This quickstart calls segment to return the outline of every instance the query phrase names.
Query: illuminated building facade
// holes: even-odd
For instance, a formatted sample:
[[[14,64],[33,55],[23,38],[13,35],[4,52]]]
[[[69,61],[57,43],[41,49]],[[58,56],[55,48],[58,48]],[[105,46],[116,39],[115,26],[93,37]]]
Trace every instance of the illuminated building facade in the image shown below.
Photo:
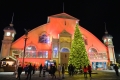
[[[28,37],[26,44],[25,61],[25,63],[30,62],[37,65],[44,64],[46,60],[55,60],[58,65],[58,63],[62,64],[66,64],[66,66],[68,62],[71,45],[71,44],[73,37],[76,24],[77,23],[79,23],[79,20],[65,13],[55,14],[57,15],[48,16],[48,18],[47,23],[37,27],[30,31],[29,30]],[[111,63],[115,63],[116,61],[115,57],[114,48],[112,40],[112,36],[111,36],[106,32],[103,38],[104,43],[103,43],[96,37],[94,35],[84,28],[80,26],[80,30],[83,36],[84,41],[86,46],[86,50],[88,54],[88,56],[90,60],[91,66],[92,64],[93,69],[100,69],[98,68],[106,69],[108,64]],[[15,41],[13,43],[12,41],[15,34],[15,29],[14,31],[13,26],[10,26],[4,29],[4,37],[2,42],[1,53],[1,57],[3,58],[9,56],[11,56],[17,59],[22,63],[24,46],[24,35]]]

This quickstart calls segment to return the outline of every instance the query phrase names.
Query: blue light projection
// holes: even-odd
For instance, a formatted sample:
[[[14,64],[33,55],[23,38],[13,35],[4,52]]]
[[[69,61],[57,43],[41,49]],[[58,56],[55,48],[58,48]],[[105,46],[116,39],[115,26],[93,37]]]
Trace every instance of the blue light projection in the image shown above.
[[[58,48],[56,46],[53,50],[53,58],[58,58]]]
[[[45,34],[44,34],[40,36],[39,37],[39,43],[49,43],[50,41],[49,37]]]
[[[61,52],[69,53],[70,52],[68,48],[62,48]]]

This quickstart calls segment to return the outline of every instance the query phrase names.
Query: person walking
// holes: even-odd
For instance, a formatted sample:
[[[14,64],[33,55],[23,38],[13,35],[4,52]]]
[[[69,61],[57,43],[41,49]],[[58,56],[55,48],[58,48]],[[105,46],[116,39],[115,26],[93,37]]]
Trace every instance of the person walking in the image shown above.
[[[119,72],[118,69],[119,69],[117,65],[115,64],[114,68],[117,76],[119,76]]]
[[[46,66],[44,64],[43,71],[43,77],[45,77],[46,70]]]
[[[43,69],[42,65],[42,63],[39,67],[39,77],[41,77],[42,67]]]
[[[58,74],[60,78],[61,75],[61,65],[59,63],[58,68]]]
[[[56,78],[55,71],[56,73],[56,68],[54,64],[52,64],[51,71],[52,78]]]
[[[88,71],[90,78],[91,76],[92,69],[90,65],[88,65]]]
[[[71,63],[68,67],[69,75],[72,76],[73,76],[74,70],[74,68],[72,64]]]
[[[28,66],[27,65],[24,67],[25,75],[27,75],[28,70]]]
[[[27,80],[30,75],[30,78],[28,79],[31,79],[31,73],[33,69],[33,68],[31,64],[31,62],[29,66],[28,65],[28,69]]]
[[[63,63],[62,68],[62,77],[64,80],[65,75],[64,77],[65,71],[65,67]]]
[[[17,70],[18,72],[18,77],[16,77],[20,80],[20,76],[22,72],[23,69],[21,65],[20,64]]]

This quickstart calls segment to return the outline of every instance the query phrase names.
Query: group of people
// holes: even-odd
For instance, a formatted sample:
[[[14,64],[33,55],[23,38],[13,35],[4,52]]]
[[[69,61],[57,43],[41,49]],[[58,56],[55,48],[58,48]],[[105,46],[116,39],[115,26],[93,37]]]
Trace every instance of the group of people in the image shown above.
[[[90,78],[91,76],[92,69],[90,65],[86,66],[85,67],[84,65],[83,70],[81,66],[80,67],[78,70],[81,74],[83,72],[84,73],[84,77],[87,78],[87,73],[89,73]],[[75,67],[75,65],[74,67],[71,63],[68,67],[68,72],[70,76],[72,76],[78,72],[74,70],[77,69]]]
[[[48,74],[51,75],[52,78],[56,78],[56,74],[54,73],[58,72],[59,76],[60,77],[64,78],[65,68],[63,63],[62,67],[59,63],[58,67],[54,64],[50,64],[47,68],[46,66],[42,67],[42,63],[39,68],[39,77],[41,77],[41,72],[43,69],[43,77],[45,77],[46,72],[50,73]],[[62,77],[61,75],[62,73]]]
[[[90,65],[86,66],[88,67],[84,66],[83,70],[84,74],[84,77],[87,78],[87,73],[88,71],[90,78],[91,76],[92,69]]]
[[[44,65],[43,67],[42,64],[39,66],[39,77],[41,77],[42,76],[42,72],[43,72],[43,77],[45,77],[47,71],[49,74],[49,76],[50,74],[52,78],[56,78],[56,74],[55,76],[56,70],[58,72],[58,76],[64,78],[65,71],[65,67],[64,64],[60,65],[59,63],[58,67],[54,64],[50,64],[50,66],[48,66],[48,67]],[[20,76],[23,70],[25,71],[25,75],[27,75],[26,79],[31,79],[31,74],[34,74],[35,72],[35,68],[36,70],[35,64],[33,67],[30,63],[30,65],[27,65],[23,68],[20,64],[17,70],[18,74],[17,72],[17,78],[20,80]],[[87,78],[87,71],[89,74],[91,78],[91,74],[92,70],[90,65],[89,64],[87,68],[85,65],[82,71],[84,72],[84,77]],[[71,63],[68,67],[68,72],[70,76],[73,76],[75,73],[75,68]],[[79,69],[81,72],[81,67]]]
[[[41,64],[38,69],[39,69],[39,76],[40,78],[43,74],[43,77],[45,77],[47,71],[52,78],[56,78],[56,77],[55,73],[58,72],[58,76],[64,78],[65,76],[64,77],[65,72],[65,68],[64,64],[60,65],[60,63],[57,67],[55,64],[51,64],[48,66],[44,65],[43,67],[42,64]],[[28,66],[27,64],[24,68],[20,65],[18,66],[17,71],[17,78],[20,80],[20,76],[23,70],[25,71],[25,75],[27,76],[26,79],[31,79],[31,74],[35,74],[36,67],[34,64],[33,67],[30,63]],[[79,69],[77,69],[80,73],[84,73],[84,77],[87,78],[87,73],[89,73],[90,78],[91,76],[92,69],[90,65],[86,66],[85,65],[82,69],[81,65]],[[68,72],[70,76],[73,76],[74,74],[78,73],[76,70],[75,66],[71,64],[68,66]],[[119,76],[118,67],[119,66],[115,65],[114,68],[117,76]]]
[[[27,65],[23,68],[20,64],[17,69],[17,75],[16,73],[17,77],[15,78],[18,78],[20,80],[20,76],[23,70],[25,71],[25,75],[27,75],[27,79],[26,77],[27,80],[28,78],[31,79],[31,78],[32,71],[34,75],[35,71],[35,64],[33,67],[30,63],[30,65]]]
[[[50,74],[52,78],[56,78],[56,75],[55,74],[57,70],[59,74],[59,78],[60,77],[64,78],[65,68],[63,63],[62,67],[59,63],[58,67],[54,64],[50,64],[50,66],[45,66],[47,65],[42,66],[42,64],[41,64],[38,69],[39,71],[39,77],[41,77],[42,76],[42,72],[43,73],[43,77],[45,77],[47,71],[49,74],[49,76]],[[31,79],[31,74],[34,74],[35,72],[36,66],[34,65],[33,67],[31,64],[27,65],[23,68],[20,64],[17,69],[17,75],[16,73],[17,77],[15,78],[18,78],[20,80],[20,77],[23,70],[25,71],[25,75],[27,76],[26,79]],[[61,75],[62,73],[62,77]]]

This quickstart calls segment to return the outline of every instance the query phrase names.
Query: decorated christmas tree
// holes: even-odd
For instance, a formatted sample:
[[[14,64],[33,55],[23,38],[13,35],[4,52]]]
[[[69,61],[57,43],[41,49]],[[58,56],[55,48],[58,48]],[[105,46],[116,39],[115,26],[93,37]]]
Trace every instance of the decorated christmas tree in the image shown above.
[[[87,54],[84,41],[81,32],[80,34],[79,26],[77,23],[74,34],[74,39],[72,41],[72,45],[71,46],[69,60],[68,64],[72,64],[73,65],[77,68],[80,68],[80,66],[83,67],[83,66],[87,66],[89,64],[89,60]]]

